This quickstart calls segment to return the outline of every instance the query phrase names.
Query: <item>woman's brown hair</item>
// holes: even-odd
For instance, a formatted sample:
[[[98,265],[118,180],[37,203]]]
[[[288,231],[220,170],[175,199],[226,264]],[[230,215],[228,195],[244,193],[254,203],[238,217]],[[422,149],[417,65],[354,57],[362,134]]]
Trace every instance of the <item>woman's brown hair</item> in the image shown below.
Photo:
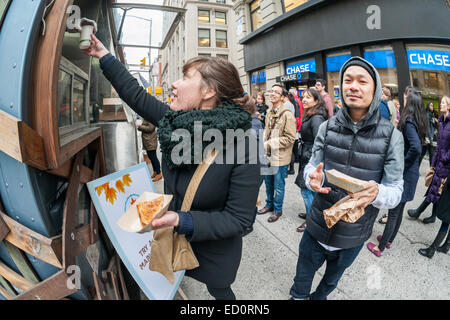
[[[186,74],[189,69],[193,67],[200,73],[205,84],[207,86],[216,91],[216,105],[217,105],[226,100],[230,100],[241,106],[247,110],[250,104],[254,103],[249,95],[244,90],[241,83],[238,71],[234,65],[225,59],[215,57],[199,56],[187,61],[183,68],[183,74]]]
[[[314,107],[308,108],[304,108],[303,117],[304,118],[307,116],[311,117],[312,116],[317,114],[321,114],[327,117],[328,119],[328,111],[326,107],[325,103],[320,93],[316,90],[312,88],[311,88],[304,90],[303,96],[307,93],[308,93],[313,97],[314,101],[318,101]]]
[[[266,101],[265,100],[265,96],[263,92],[258,92],[257,94],[257,98],[258,96],[262,96],[261,97],[263,101],[263,103],[264,105]]]

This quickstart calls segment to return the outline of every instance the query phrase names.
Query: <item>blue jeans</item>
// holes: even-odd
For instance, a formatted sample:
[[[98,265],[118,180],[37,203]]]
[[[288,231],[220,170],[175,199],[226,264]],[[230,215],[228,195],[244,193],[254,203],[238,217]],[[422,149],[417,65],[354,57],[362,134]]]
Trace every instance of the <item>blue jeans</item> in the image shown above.
[[[316,193],[306,188],[301,188],[301,192],[305,205],[306,210],[306,214],[308,214],[311,208],[312,203],[316,194]]]
[[[265,175],[266,191],[266,207],[274,209],[274,213],[281,213],[283,204],[285,189],[285,180],[289,165],[279,167],[274,175]]]
[[[301,240],[299,247],[299,255],[297,265],[296,273],[293,286],[291,287],[290,294],[295,298],[304,299],[309,297],[312,300],[326,300],[327,296],[335,289],[341,277],[346,269],[353,263],[363,246],[363,244],[355,248],[345,249],[334,251],[329,251],[324,248],[314,239],[309,235],[308,231],[305,231]],[[313,279],[316,272],[326,260],[327,264],[325,273],[315,292],[310,294]]]

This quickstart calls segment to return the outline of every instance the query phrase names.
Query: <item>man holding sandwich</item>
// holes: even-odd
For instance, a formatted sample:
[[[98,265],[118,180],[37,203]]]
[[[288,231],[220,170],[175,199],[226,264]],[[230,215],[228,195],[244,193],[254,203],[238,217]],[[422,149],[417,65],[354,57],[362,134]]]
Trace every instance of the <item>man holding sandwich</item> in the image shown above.
[[[371,235],[374,222],[380,209],[392,209],[400,202],[403,188],[404,147],[402,134],[387,120],[381,117],[378,108],[380,103],[382,86],[378,72],[369,62],[359,57],[352,57],[343,66],[340,72],[340,89],[343,105],[336,115],[321,125],[313,147],[311,159],[304,171],[305,184],[313,191],[317,193],[307,218],[307,227],[299,246],[299,255],[294,283],[290,291],[291,299],[325,299],[336,287],[345,270],[353,263],[365,242]],[[364,215],[352,224],[341,220],[329,229],[326,224],[323,212],[348,195],[346,191],[328,182],[323,170],[335,169],[354,178],[367,181],[362,191],[349,195],[358,201],[355,207],[362,207],[365,211]],[[314,292],[310,292],[315,273],[326,260],[326,271],[320,283]]]

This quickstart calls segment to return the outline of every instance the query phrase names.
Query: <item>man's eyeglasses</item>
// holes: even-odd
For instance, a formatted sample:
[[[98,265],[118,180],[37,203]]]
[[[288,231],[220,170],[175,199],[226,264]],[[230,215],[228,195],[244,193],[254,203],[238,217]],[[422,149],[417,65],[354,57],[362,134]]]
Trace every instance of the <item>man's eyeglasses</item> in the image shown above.
[[[282,93],[272,90],[273,91],[268,91],[269,95],[270,93],[275,94],[282,95]]]

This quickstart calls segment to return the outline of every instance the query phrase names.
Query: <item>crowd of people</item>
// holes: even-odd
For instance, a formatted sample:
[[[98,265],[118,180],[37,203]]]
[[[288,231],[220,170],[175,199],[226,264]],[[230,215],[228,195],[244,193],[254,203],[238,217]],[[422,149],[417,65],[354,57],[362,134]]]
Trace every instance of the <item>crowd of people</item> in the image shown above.
[[[157,127],[162,156],[161,171],[164,176],[164,192],[174,196],[169,209],[163,216],[151,222],[154,229],[170,228],[187,239],[199,263],[198,267],[185,271],[187,275],[205,284],[211,295],[217,299],[236,299],[230,284],[234,282],[241,261],[243,237],[251,231],[256,215],[270,214],[267,221],[274,223],[282,216],[286,175],[293,171],[295,158],[299,159],[299,171],[295,181],[307,210],[298,215],[307,221],[296,229],[303,234],[299,246],[299,254],[292,287],[290,291],[291,299],[325,299],[336,287],[345,270],[352,264],[371,235],[379,210],[388,210],[386,227],[377,244],[368,243],[366,248],[379,257],[386,248],[390,248],[400,227],[405,203],[413,199],[419,175],[419,164],[422,148],[430,137],[429,124],[432,120],[438,130],[436,150],[432,160],[430,186],[423,204],[408,214],[416,219],[428,204],[433,203],[433,218],[442,219],[442,226],[430,247],[419,251],[430,259],[436,251],[447,252],[449,248],[448,230],[450,219],[448,174],[450,170],[450,102],[447,96],[442,97],[438,123],[427,117],[420,94],[412,87],[405,91],[405,104],[398,117],[399,106],[389,99],[390,93],[383,89],[378,72],[369,62],[359,57],[351,57],[340,70],[340,102],[333,106],[331,98],[325,90],[326,82],[318,79],[314,88],[308,88],[300,99],[296,90],[288,90],[279,84],[274,84],[269,92],[270,106],[265,103],[265,93],[258,93],[254,99],[243,89],[237,69],[229,62],[220,58],[200,57],[190,59],[183,68],[183,77],[172,84],[173,98],[169,106],[148,94],[122,64],[92,34],[92,42],[85,54],[98,58],[104,74],[123,100],[147,122]],[[204,133],[211,128],[227,137],[226,130],[254,130],[254,134],[241,139],[235,137],[224,139],[222,152],[208,168],[198,187],[189,211],[180,210],[188,188],[198,168],[195,126],[200,122]],[[323,212],[343,201],[350,201],[356,208],[363,208],[363,214],[351,221],[340,219],[329,228]],[[333,169],[364,181],[361,191],[350,193],[332,184],[325,178],[324,169]],[[185,162],[176,162],[172,156],[179,153],[177,129],[187,131],[191,140],[183,148]],[[259,150],[256,163],[247,148],[242,161],[237,155],[242,142],[246,145],[256,142]],[[318,269],[326,260],[326,271],[317,288],[311,293],[312,280]],[[256,211],[258,194],[263,181],[267,190],[264,207]],[[382,101],[386,101],[389,120],[381,115]],[[201,143],[201,156],[207,153],[208,144]],[[153,163],[156,174],[159,163]],[[144,132],[148,130],[144,124],[140,129]]]

